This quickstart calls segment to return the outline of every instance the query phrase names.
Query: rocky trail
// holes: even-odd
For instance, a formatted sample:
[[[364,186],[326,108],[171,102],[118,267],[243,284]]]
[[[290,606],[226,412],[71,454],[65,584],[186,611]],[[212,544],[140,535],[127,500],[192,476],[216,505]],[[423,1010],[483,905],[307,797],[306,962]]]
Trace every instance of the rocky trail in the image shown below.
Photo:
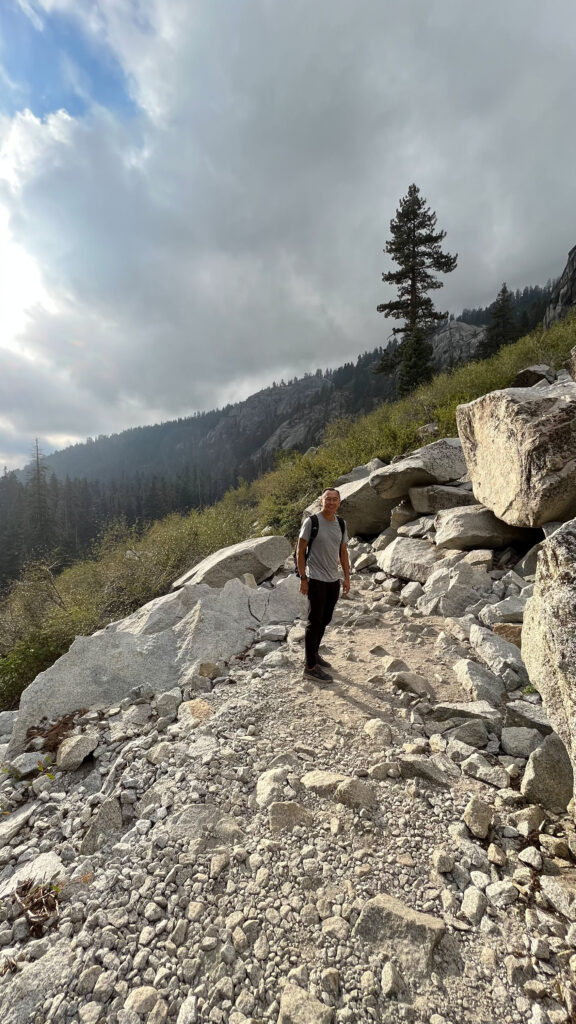
[[[259,535],[210,555],[175,582],[172,591],[90,637],[81,637],[23,692],[18,711],[0,713],[0,805],[0,1017],[2,1024],[392,1024],[574,1024],[576,1020],[576,836],[573,793],[576,758],[576,467],[576,348],[564,370],[528,366],[512,388],[488,394],[458,409],[459,438],[441,438],[384,466],[377,458],[337,481],[350,537],[352,591],[338,606],[323,649],[332,664],[333,683],[321,687],[302,677],[305,602],[292,572],[289,541],[265,528]]]
[[[552,872],[571,857],[561,819],[528,806],[513,782],[527,760],[501,755],[498,735],[490,731],[490,706],[472,703],[452,672],[454,661],[469,652],[467,642],[444,633],[445,621],[398,606],[372,574],[355,574],[351,597],[341,601],[324,647],[333,665],[334,684],[320,687],[302,679],[302,624],[263,627],[260,640],[189,701],[173,690],[158,695],[138,690],[114,709],[75,716],[76,730],[64,744],[68,769],[52,778],[36,773],[20,827],[0,849],[0,860],[25,878],[29,861],[46,858],[46,876],[60,877],[59,915],[37,930],[8,893],[15,876],[3,884],[0,933],[5,974],[0,981],[2,1021],[140,1024],[279,1021],[289,1024],[403,1020],[434,1024],[569,1021],[573,1011],[569,964],[576,947],[576,926],[552,908],[540,891],[541,868]],[[479,751],[507,778],[497,786],[464,773],[460,765]],[[26,782],[5,782],[2,799],[15,803]],[[87,757],[81,741],[88,733],[96,743]]]

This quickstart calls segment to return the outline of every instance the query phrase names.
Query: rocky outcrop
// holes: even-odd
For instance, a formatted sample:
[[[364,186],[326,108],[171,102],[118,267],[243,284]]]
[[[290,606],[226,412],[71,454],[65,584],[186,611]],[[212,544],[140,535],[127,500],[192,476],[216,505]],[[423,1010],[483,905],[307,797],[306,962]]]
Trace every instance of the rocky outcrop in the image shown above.
[[[22,749],[28,728],[39,724],[43,719],[54,720],[78,709],[110,707],[122,700],[136,687],[145,686],[153,693],[161,693],[185,682],[203,662],[220,662],[250,647],[260,626],[277,622],[290,622],[305,611],[305,600],[299,592],[299,581],[292,575],[272,589],[253,589],[234,579],[220,589],[194,584],[186,585],[175,593],[154,600],[130,616],[89,637],[77,637],[68,652],[34,680],[22,695],[19,713],[12,735],[8,753],[11,758]]]
[[[432,363],[436,372],[446,369],[450,369],[463,363],[470,362],[475,356],[481,343],[485,339],[486,328],[469,324],[462,321],[448,320],[441,325],[429,338],[433,350]]]
[[[383,499],[399,499],[407,495],[410,488],[424,485],[459,480],[467,470],[461,444],[458,438],[445,438],[412,452],[380,470],[375,471],[370,477],[370,484]]]
[[[240,577],[246,573],[252,574],[258,584],[272,576],[279,568],[290,554],[291,546],[284,536],[266,536],[257,538],[252,538],[221,549],[208,556],[174,582],[171,590],[176,590],[189,583],[204,584],[214,587],[222,587],[231,579]]]
[[[568,382],[530,389],[510,389],[493,392],[457,409],[457,424],[475,496],[500,519],[513,526],[536,527],[554,520],[565,520],[576,513],[576,383]]]
[[[576,246],[569,252],[566,266],[552,294],[549,305],[544,316],[544,327],[548,328],[556,321],[565,317],[576,305]]]
[[[573,766],[576,766],[576,637],[575,620],[576,598],[576,519],[567,523],[546,540],[540,553],[533,596],[528,602],[524,619],[522,639],[522,653],[531,682],[541,694],[550,722],[567,749]]]

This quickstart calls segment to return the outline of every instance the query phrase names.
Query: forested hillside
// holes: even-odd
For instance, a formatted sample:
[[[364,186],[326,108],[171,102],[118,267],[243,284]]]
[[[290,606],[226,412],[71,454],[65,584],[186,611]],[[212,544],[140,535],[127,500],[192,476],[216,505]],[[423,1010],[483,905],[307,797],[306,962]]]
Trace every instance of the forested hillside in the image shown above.
[[[251,481],[272,468],[287,452],[303,452],[321,441],[327,423],[368,413],[382,402],[395,400],[398,374],[374,373],[385,351],[380,346],[335,369],[319,369],[300,378],[277,382],[237,404],[160,424],[129,429],[118,434],[91,439],[45,457],[38,449],[26,470],[0,476],[0,592],[7,587],[30,558],[46,557],[59,569],[88,552],[103,530],[115,521],[140,531],[148,524],[173,512],[183,513],[211,505],[242,480]],[[537,325],[541,320],[554,285],[528,287],[510,294],[510,313],[515,322],[514,338]],[[474,357],[475,339],[455,357],[443,346],[441,329],[430,338],[436,353],[436,368],[452,367]],[[490,324],[496,303],[482,309],[464,310],[459,320],[472,325]]]
[[[250,481],[275,465],[278,451],[302,451],[319,442],[326,424],[332,419],[368,412],[394,394],[394,379],[373,372],[383,353],[379,347],[336,369],[329,369],[278,383],[234,405],[157,425],[131,429],[115,435],[98,437],[45,457],[38,449],[26,471],[6,473],[0,479],[0,588],[7,586],[30,557],[47,556],[59,569],[87,551],[105,527],[115,520],[139,529],[171,512],[185,512],[212,504],[241,479]]]

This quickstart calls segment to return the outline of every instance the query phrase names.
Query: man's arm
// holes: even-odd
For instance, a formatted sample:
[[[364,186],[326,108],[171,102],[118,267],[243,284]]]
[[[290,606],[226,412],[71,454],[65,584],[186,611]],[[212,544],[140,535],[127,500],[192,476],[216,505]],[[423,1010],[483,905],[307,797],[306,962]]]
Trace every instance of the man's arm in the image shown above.
[[[297,565],[299,574],[301,578],[300,583],[300,592],[306,596],[308,592],[308,580],[306,576],[306,562],[305,555],[308,544],[308,540],[304,538],[300,538],[298,542],[297,553]]]
[[[342,542],[340,548],[340,561],[344,574],[344,581],[342,587],[342,594],[345,595],[349,593],[350,587],[350,565],[348,551],[346,543]]]

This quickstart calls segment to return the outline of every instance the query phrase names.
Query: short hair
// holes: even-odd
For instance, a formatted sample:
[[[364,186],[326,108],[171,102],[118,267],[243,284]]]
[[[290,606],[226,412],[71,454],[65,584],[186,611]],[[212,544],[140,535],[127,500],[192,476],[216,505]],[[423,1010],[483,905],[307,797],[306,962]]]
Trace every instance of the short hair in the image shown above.
[[[341,497],[339,490],[335,487],[326,487],[322,493],[322,497],[326,492],[330,491],[334,491],[337,494],[340,499]]]

